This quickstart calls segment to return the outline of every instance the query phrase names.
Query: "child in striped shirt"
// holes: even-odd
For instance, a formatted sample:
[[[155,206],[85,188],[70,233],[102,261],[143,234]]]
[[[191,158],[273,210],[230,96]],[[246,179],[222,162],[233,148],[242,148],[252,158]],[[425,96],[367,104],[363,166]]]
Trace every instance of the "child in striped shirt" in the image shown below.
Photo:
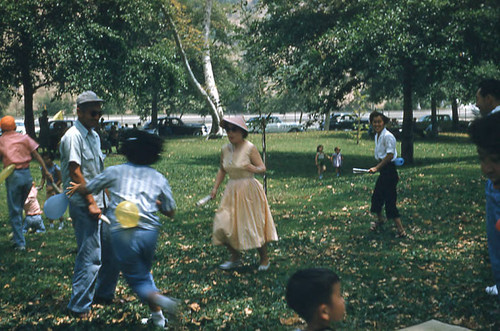
[[[120,151],[127,157],[127,163],[109,167],[90,181],[86,185],[71,183],[72,186],[68,194],[72,194],[76,191],[84,195],[107,188],[110,196],[110,201],[106,214],[111,223],[111,239],[113,250],[121,270],[129,285],[142,301],[148,303],[152,313],[152,321],[155,326],[164,327],[165,321],[161,308],[165,309],[170,315],[175,315],[178,308],[178,301],[162,295],[156,287],[150,271],[161,224],[156,212],[159,211],[166,216],[173,217],[176,206],[168,181],[164,176],[149,166],[159,160],[162,149],[163,141],[159,136],[150,134],[144,131],[130,130],[123,139]],[[133,202],[139,209],[139,220],[136,227],[124,227],[116,218],[115,211],[118,204],[124,201]]]

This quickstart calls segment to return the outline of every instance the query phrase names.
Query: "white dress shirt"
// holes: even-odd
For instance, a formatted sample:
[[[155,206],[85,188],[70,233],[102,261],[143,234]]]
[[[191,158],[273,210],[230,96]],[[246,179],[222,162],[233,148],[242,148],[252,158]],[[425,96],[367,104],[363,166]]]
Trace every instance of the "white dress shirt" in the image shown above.
[[[375,134],[375,149],[374,154],[376,161],[380,161],[384,159],[388,153],[392,153],[393,157],[391,161],[395,160],[397,157],[396,144],[396,140],[393,134],[389,132],[385,127],[380,134]]]

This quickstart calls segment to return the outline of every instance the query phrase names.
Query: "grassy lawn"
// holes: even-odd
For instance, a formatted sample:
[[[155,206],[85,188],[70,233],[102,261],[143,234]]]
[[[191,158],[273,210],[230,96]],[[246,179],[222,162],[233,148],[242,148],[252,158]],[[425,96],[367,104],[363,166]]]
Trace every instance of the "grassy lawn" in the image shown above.
[[[226,250],[211,244],[212,220],[220,198],[200,208],[195,207],[195,202],[210,192],[218,167],[220,147],[228,140],[205,141],[200,138],[171,140],[166,143],[164,158],[154,166],[169,178],[178,207],[175,220],[164,218],[153,272],[157,285],[168,295],[182,299],[186,303],[177,328],[184,330],[289,330],[302,324],[285,304],[284,293],[288,277],[299,268],[322,266],[335,270],[341,278],[347,309],[347,318],[335,327],[345,330],[392,330],[434,319],[478,330],[496,329],[498,325],[492,311],[499,308],[495,298],[486,295],[484,288],[493,283],[487,252],[484,218],[484,180],[481,176],[475,150],[465,135],[442,134],[438,141],[416,141],[415,146],[416,164],[399,168],[398,202],[403,222],[413,239],[395,239],[396,228],[388,222],[379,233],[369,233],[371,195],[377,175],[352,175],[352,167],[366,168],[375,165],[372,139],[364,139],[356,146],[354,135],[346,132],[309,132],[296,134],[268,134],[268,197],[280,239],[269,246],[272,265],[267,273],[257,273],[256,266],[258,259],[256,251],[244,252],[245,266],[235,271],[220,271],[217,266],[227,258]],[[121,278],[116,296],[123,302],[110,306],[94,305],[91,321],[82,321],[66,316],[65,309],[70,297],[72,272],[76,245],[72,228],[68,225],[61,231],[50,229],[46,234],[28,234],[26,252],[15,252],[10,247],[10,228],[4,188],[0,187],[0,329],[148,329],[140,323],[148,314],[148,308],[139,302]],[[345,157],[343,176],[335,179],[331,165],[323,181],[317,179],[314,158],[317,144],[323,144],[327,153],[332,153],[335,146],[340,146]],[[121,156],[112,155],[106,159],[107,166],[123,162]],[[250,135],[249,139],[260,149],[260,135]],[[34,177],[41,176],[37,164],[32,164]]]

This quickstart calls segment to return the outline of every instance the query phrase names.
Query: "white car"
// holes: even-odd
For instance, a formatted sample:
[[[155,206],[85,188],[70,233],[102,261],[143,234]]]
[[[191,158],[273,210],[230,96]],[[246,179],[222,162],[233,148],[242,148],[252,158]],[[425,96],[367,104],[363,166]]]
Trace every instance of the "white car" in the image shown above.
[[[296,122],[284,122],[279,118],[275,116],[270,116],[267,122],[266,129],[266,133],[290,132],[300,132],[304,131],[304,126]],[[260,122],[260,117],[253,117],[248,119],[246,123],[250,133],[258,133],[262,132]]]
[[[24,123],[24,121],[20,120],[15,120],[16,128],[16,132],[23,133],[21,134],[26,134],[26,129]]]

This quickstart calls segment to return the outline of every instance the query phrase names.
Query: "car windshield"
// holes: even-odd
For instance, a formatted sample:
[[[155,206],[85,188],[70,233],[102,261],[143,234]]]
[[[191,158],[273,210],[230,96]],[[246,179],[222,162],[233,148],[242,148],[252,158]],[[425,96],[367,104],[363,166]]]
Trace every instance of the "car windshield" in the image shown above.
[[[424,115],[426,116],[422,116],[421,119],[420,117],[418,121],[421,122],[429,121],[430,120],[430,116],[428,115]]]

